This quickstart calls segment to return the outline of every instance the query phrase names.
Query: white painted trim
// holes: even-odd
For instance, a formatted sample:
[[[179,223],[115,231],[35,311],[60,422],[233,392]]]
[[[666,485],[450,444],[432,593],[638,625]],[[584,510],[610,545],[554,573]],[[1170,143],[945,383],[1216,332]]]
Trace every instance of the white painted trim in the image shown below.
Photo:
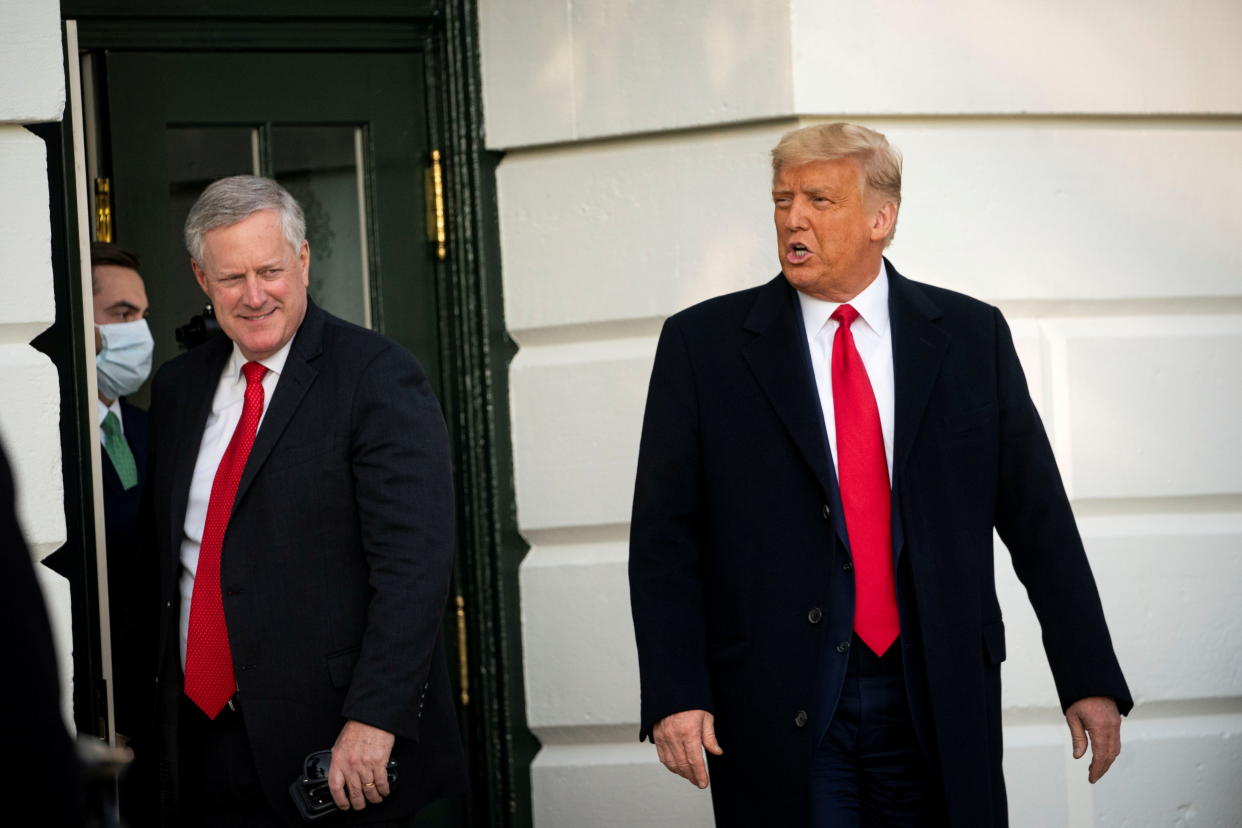
[[[90,243],[91,199],[87,185],[84,140],[81,76],[76,21],[69,20],[65,22],[65,45],[67,61],[69,109],[74,163],[74,186],[77,196],[78,254],[82,308],[91,308],[93,303],[90,267]],[[88,415],[85,424],[88,435],[92,490],[92,507],[96,518],[94,522],[99,616],[97,622],[100,638],[101,668],[106,688],[105,700],[108,725],[107,742],[116,745],[114,714],[109,594],[101,468],[102,464],[98,417]],[[86,365],[94,365],[94,320],[84,312],[81,321]],[[95,371],[86,370],[86,393],[91,413],[95,410],[94,401],[99,396]],[[62,412],[62,416],[75,416],[76,412]]]

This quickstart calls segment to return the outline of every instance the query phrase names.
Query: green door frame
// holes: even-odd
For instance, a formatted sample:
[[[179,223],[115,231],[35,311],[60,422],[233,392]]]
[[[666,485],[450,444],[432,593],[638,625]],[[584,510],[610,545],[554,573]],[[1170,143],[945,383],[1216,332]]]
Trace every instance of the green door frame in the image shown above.
[[[455,454],[459,475],[458,573],[468,597],[466,627],[469,643],[470,727],[465,735],[471,757],[473,825],[531,826],[530,766],[539,744],[526,726],[517,570],[527,549],[517,530],[508,402],[508,365],[516,351],[504,325],[495,175],[500,156],[484,149],[476,0],[353,0],[346,13],[332,0],[139,0],[62,0],[62,17],[78,23],[79,47],[84,50],[201,51],[369,51],[418,50],[428,57],[429,132],[443,155],[448,246],[437,272],[445,410],[459,439]],[[62,377],[62,411],[75,413],[62,428],[69,548],[77,548],[93,573],[93,521],[75,458],[89,455],[85,419],[93,410],[77,381],[87,366],[72,363],[72,323],[50,329],[48,348]],[[70,255],[57,262],[57,309],[72,314],[84,312],[71,303],[80,275]],[[97,693],[85,693],[74,705],[80,731],[99,732]],[[58,177],[72,180],[67,123],[48,158],[60,158]],[[87,624],[80,630],[96,654],[74,668],[98,676],[98,631]],[[68,217],[74,215],[72,186],[53,188],[54,206]],[[97,596],[87,595],[85,605],[96,606]]]

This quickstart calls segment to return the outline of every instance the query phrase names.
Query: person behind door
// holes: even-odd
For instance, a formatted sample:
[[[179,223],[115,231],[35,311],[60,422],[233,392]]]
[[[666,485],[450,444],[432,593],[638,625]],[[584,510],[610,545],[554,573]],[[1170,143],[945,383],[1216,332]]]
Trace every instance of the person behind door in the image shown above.
[[[140,515],[148,455],[148,413],[125,399],[140,390],[150,374],[154,341],[148,326],[149,303],[137,253],[115,244],[95,242],[90,246],[95,336],[105,534],[107,557],[114,707],[117,718],[116,728],[122,744],[132,738],[139,749],[146,733],[143,711],[149,702],[143,677],[148,672],[135,645],[141,638],[141,620],[136,614],[136,595],[154,584],[153,572],[145,572],[139,555],[144,536]],[[144,820],[137,808],[145,801],[140,792],[141,783],[130,769],[121,779],[120,804],[127,818],[138,824]]]
[[[900,202],[900,157],[881,133],[841,122],[790,131],[773,151],[773,205],[781,273],[763,286],[710,300],[668,318],[658,343],[642,433],[631,530],[629,572],[641,677],[641,738],[653,737],[663,764],[703,788],[711,777],[717,825],[1000,827],[1008,823],[1001,765],[1000,666],[1005,657],[1004,630],[993,578],[993,528],[1003,539],[1035,609],[1077,757],[1091,744],[1090,782],[1104,775],[1120,749],[1120,718],[1133,704],[1115,656],[1091,572],[1045,432],[1027,390],[1007,325],[996,308],[962,295],[905,279],[882,254],[894,234]]]
[[[124,398],[137,392],[147,380],[151,367],[153,343],[147,320],[149,305],[137,254],[115,244],[96,242],[91,244],[91,259],[100,435],[103,448],[105,507],[110,548],[114,537],[129,549],[134,547],[147,445],[147,413],[129,402]]]
[[[318,308],[307,296],[310,255],[302,209],[283,187],[269,179],[240,175],[215,182],[204,190],[187,217],[185,235],[195,279],[211,301],[223,334],[163,365],[153,381],[151,448],[155,544],[161,576],[158,660],[161,796],[166,824],[216,826],[298,824],[289,790],[309,753],[332,748],[329,783],[342,824],[406,825],[421,805],[463,791],[467,778],[440,630],[448,592],[455,524],[447,428],[427,378],[411,353],[379,334],[347,323]],[[399,764],[391,787],[385,770],[390,757]]]
[[[142,538],[140,514],[148,451],[148,413],[125,399],[139,390],[149,377],[154,343],[148,325],[149,304],[137,254],[112,243],[94,242],[91,246],[91,259],[100,435],[102,447],[102,471],[109,591],[118,596],[117,609],[111,615],[112,644],[114,655],[114,674],[121,683],[116,694],[132,690],[128,668],[123,664],[134,632],[133,619],[123,617],[121,610],[132,603],[119,595],[139,583],[138,552]]]

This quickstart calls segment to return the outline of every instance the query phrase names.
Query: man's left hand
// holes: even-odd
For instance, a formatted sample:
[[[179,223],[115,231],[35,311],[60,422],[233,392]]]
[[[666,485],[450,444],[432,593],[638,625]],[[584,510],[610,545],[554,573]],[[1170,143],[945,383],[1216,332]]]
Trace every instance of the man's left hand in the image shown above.
[[[1105,697],[1088,697],[1075,702],[1066,712],[1066,717],[1071,733],[1074,759],[1079,759],[1086,753],[1089,735],[1092,754],[1088,780],[1093,784],[1105,774],[1119,754],[1121,746],[1120,733],[1121,718],[1115,700]]]
[[[336,805],[343,810],[365,808],[367,802],[377,804],[390,793],[387,775],[387,765],[395,740],[393,734],[378,728],[351,720],[345,724],[332,749],[332,759],[328,774],[329,787]]]

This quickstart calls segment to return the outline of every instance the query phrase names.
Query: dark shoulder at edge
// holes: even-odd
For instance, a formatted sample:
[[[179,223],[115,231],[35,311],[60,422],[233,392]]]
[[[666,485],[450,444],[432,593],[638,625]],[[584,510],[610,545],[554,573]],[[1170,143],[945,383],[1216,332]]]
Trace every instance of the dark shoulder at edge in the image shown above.
[[[216,339],[226,339],[223,333],[213,334],[211,339],[187,350],[181,352],[162,363],[156,370],[152,380],[152,389],[157,384],[161,384],[209,360],[209,355],[215,348],[222,347]],[[227,347],[232,348],[231,341]]]
[[[705,324],[735,323],[740,326],[749,314],[761,290],[768,286],[770,281],[759,285],[703,300],[670,316],[669,321],[682,325],[697,326]]]
[[[945,315],[973,317],[979,315],[990,317],[997,309],[994,305],[964,293],[907,278],[907,282],[920,291]]]
[[[415,356],[404,346],[385,335],[336,316],[320,308],[323,318],[323,347],[326,353],[331,354],[333,350],[344,346],[358,354],[368,358],[382,354],[391,359],[412,362],[421,369],[421,365]]]

